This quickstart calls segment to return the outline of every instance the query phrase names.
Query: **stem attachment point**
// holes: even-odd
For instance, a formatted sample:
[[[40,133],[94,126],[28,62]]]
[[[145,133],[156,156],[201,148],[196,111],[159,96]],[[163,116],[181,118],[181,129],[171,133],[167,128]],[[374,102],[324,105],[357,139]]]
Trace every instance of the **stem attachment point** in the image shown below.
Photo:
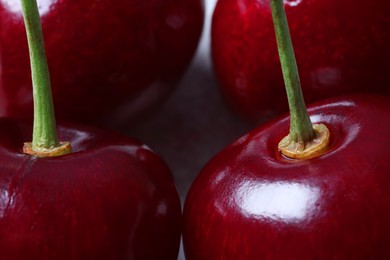
[[[23,148],[23,152],[26,154],[32,155],[38,157],[52,157],[59,156],[71,153],[72,151],[70,142],[60,142],[60,145],[55,147],[50,148],[46,148],[42,147],[33,148],[32,142],[25,142]]]
[[[311,140],[307,142],[301,141],[294,141],[290,138],[290,134],[285,137],[279,142],[278,147],[282,154],[290,158],[295,159],[309,159],[320,156],[322,154],[328,149],[330,138],[330,133],[328,128],[323,124],[313,124],[313,128],[315,137],[311,139]]]

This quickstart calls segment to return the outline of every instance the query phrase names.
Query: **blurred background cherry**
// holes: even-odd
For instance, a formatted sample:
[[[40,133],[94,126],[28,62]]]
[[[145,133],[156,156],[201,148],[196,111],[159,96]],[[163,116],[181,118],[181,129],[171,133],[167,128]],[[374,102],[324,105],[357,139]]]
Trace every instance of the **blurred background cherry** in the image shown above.
[[[80,0],[76,1],[64,0],[38,0],[52,85],[57,118],[86,123],[91,122],[102,124],[106,126],[114,126],[143,115],[141,113],[161,103],[172,91],[190,63],[196,50],[204,19],[203,0],[121,0],[113,2],[109,0]],[[23,25],[20,2],[16,0],[0,0],[0,116],[32,116],[32,105],[31,86],[26,38]]]

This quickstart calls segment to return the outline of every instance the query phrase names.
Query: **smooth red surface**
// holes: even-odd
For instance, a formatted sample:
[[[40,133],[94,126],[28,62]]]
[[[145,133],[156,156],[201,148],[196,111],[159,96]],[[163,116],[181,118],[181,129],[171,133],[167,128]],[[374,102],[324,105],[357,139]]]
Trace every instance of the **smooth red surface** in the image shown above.
[[[355,92],[372,92],[390,94],[389,88],[390,82],[388,75],[390,51],[389,46],[390,38],[389,23],[390,2],[386,0],[369,1],[362,0],[285,0],[285,6],[299,71],[304,96],[308,103],[337,95]],[[219,0],[213,16],[212,33],[212,47],[213,61],[220,88],[227,101],[236,112],[249,119],[256,120],[265,115],[270,116],[287,111],[287,104],[270,9],[268,0]]]
[[[165,163],[147,147],[136,141],[112,133],[85,127],[65,126],[59,127],[59,134],[62,140],[71,141],[74,150],[72,154],[59,157],[41,159],[21,153],[23,142],[30,139],[31,129],[24,124],[8,119],[0,119],[0,251],[2,260],[33,259],[176,259],[178,255],[181,226],[180,202],[169,170]]]
[[[210,161],[197,177],[190,190],[184,207],[184,244],[187,259],[377,259],[388,259],[390,255],[390,161],[387,151],[390,144],[390,99],[378,96],[353,96],[320,102],[309,110],[313,122],[322,122],[329,126],[331,134],[330,148],[327,153],[315,159],[299,161],[287,159],[281,156],[277,149],[278,142],[288,132],[289,122],[287,117],[274,121],[247,134],[226,148]]]
[[[96,120],[110,123],[123,121],[135,116],[140,112],[159,102],[169,94],[191,60],[196,48],[202,28],[203,20],[203,0],[122,0],[118,1],[104,0],[99,1],[91,0],[38,0],[52,84],[56,113],[59,118],[78,120],[83,122]],[[32,95],[27,43],[20,7],[20,1],[0,0],[0,116],[32,116]]]

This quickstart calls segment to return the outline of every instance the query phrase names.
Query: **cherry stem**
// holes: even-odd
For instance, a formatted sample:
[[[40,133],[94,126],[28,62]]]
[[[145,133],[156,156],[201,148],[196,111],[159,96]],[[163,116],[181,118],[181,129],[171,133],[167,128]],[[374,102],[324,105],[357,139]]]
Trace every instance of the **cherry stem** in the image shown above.
[[[26,30],[28,42],[30,57],[31,71],[33,88],[34,110],[33,136],[32,143],[32,149],[38,149],[42,148],[49,149],[60,146],[57,134],[52,97],[51,90],[50,77],[46,57],[42,32],[42,28],[37,4],[36,0],[21,0],[23,14]]]
[[[283,0],[271,0],[271,7],[274,26],[278,48],[279,55],[287,94],[290,112],[290,137],[292,141],[305,143],[313,139],[315,135],[311,121],[307,111],[301,89],[299,75],[288,25]]]

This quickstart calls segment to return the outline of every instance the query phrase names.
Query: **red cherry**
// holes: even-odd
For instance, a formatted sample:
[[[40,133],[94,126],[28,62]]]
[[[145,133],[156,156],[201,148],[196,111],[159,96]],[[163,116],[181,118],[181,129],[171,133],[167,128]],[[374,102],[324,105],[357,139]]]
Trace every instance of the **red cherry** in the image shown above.
[[[304,95],[308,103],[337,95],[355,92],[374,92],[390,94],[389,87],[390,83],[387,73],[389,69],[388,63],[390,35],[388,14],[390,10],[390,2],[386,0],[371,1],[359,0],[288,0],[284,1]],[[212,46],[213,62],[221,90],[232,108],[243,116],[250,119],[258,119],[264,116],[287,111],[287,104],[275,37],[269,1],[237,0],[219,0],[215,9],[212,26]]]
[[[184,243],[187,259],[363,259],[386,259],[390,257],[390,187],[390,161],[387,151],[390,144],[390,99],[378,96],[365,96],[361,95],[323,101],[310,108],[309,112],[313,123],[321,122],[327,125],[331,133],[330,148],[326,153],[319,157],[307,160],[294,160],[283,157],[278,150],[278,143],[289,131],[289,117],[284,117],[262,126],[239,139],[212,159],[200,173],[190,189],[184,208]]]
[[[102,1],[86,0],[70,1],[38,0],[40,10],[47,56],[51,77],[56,114],[58,118],[89,122],[94,120],[116,122],[136,115],[141,111],[157,103],[170,92],[191,60],[196,48],[202,27],[203,19],[203,0],[158,0],[146,1],[140,0]],[[3,0],[0,5],[0,116],[32,116],[32,102],[30,73],[27,44],[24,25],[19,1]]]
[[[73,152],[65,156],[46,158],[39,158],[21,153],[23,142],[31,138],[31,125],[8,119],[0,119],[0,258],[5,260],[30,259],[176,259],[179,247],[181,214],[180,203],[169,169],[158,156],[145,146],[138,142],[113,133],[86,127],[68,125],[59,127],[59,137],[63,140],[71,141]]]

